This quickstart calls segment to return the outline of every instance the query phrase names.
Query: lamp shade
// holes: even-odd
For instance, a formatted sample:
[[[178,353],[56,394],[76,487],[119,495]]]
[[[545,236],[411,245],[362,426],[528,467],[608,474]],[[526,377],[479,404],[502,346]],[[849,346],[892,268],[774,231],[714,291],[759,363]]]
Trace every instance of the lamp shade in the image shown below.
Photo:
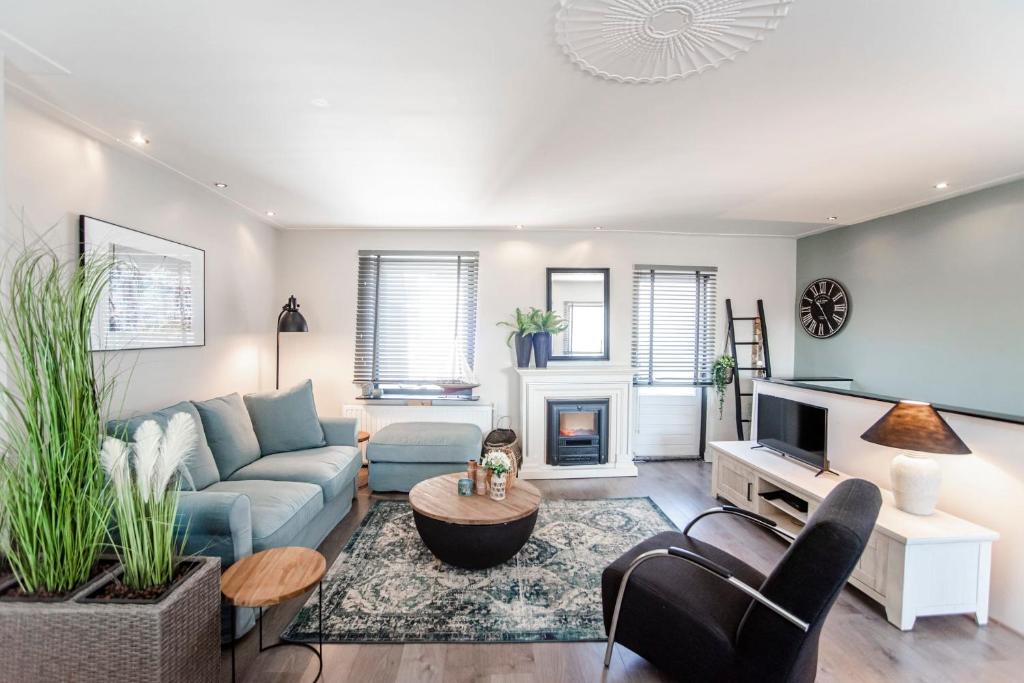
[[[912,401],[900,401],[864,433],[860,437],[871,443],[905,450],[938,454],[971,454],[970,450],[952,429],[940,414],[928,403]]]
[[[283,306],[278,321],[277,332],[308,332],[308,326],[304,317],[299,311],[299,306],[295,297],[293,295],[289,297],[287,304]]]

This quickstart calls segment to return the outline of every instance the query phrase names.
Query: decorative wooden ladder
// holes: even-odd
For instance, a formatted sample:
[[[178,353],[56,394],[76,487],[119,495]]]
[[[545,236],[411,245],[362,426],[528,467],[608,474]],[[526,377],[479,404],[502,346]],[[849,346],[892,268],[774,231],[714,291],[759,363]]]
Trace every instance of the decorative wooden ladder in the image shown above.
[[[751,372],[750,377],[772,377],[767,329],[763,301],[757,300],[757,315],[752,317],[734,317],[731,299],[726,299],[725,303],[728,323],[727,334],[727,342],[734,364],[733,380],[735,401],[735,416],[738,440],[747,440],[749,433],[749,425],[747,435],[744,434],[744,424],[748,425],[752,420],[743,417],[743,399],[753,397],[753,386],[748,393],[741,386],[741,372]],[[750,321],[752,325],[752,339],[748,341],[737,341],[735,325],[739,321]],[[751,347],[751,357],[748,365],[741,365],[737,351],[738,346]]]

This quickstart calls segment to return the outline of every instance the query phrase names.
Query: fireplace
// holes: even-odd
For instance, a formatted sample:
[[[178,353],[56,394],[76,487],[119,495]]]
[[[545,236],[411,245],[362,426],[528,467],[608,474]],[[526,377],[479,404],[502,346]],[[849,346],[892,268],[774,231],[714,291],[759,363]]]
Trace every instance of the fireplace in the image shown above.
[[[591,465],[604,464],[608,462],[608,399],[576,400],[547,400],[547,464],[558,466]]]

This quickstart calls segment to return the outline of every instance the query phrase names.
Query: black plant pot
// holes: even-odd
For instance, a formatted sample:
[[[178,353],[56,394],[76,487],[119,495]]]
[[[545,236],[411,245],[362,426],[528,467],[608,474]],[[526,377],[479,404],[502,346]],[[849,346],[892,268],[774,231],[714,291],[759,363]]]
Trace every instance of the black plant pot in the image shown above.
[[[516,333],[514,337],[517,363],[517,367],[522,368],[528,368],[530,363],[531,353],[533,347],[532,334],[528,334],[524,335],[520,333]]]
[[[535,361],[536,368],[546,368],[551,354],[551,334],[547,332],[539,332],[532,335],[532,339]]]

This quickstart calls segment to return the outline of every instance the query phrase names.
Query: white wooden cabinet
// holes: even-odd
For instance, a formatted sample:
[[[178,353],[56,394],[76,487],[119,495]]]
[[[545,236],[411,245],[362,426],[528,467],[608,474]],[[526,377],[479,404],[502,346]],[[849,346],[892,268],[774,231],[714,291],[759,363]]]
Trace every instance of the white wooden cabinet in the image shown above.
[[[862,557],[851,575],[850,583],[885,607],[887,619],[901,630],[911,630],[918,616],[973,613],[979,625],[987,624],[992,543],[998,539],[998,533],[939,511],[929,516],[912,515],[895,508],[891,492],[882,489],[883,503],[877,523]],[[816,477],[814,471],[764,449],[755,449],[752,441],[710,443],[713,461],[712,494],[742,508],[769,517],[786,529],[796,534],[832,488],[849,477],[841,474],[826,474]],[[809,503],[805,514],[780,500],[764,499],[761,494],[782,489]]]

